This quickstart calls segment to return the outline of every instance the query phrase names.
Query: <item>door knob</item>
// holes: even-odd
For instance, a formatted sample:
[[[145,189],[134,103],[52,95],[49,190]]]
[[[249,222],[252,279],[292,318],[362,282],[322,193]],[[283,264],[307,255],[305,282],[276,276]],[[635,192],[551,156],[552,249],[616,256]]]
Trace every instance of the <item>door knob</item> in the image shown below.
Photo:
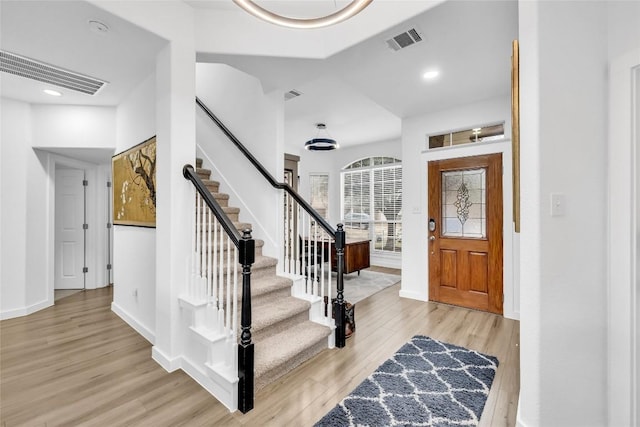
[[[433,235],[431,236],[430,236],[429,240],[432,241],[433,241],[437,238]]]

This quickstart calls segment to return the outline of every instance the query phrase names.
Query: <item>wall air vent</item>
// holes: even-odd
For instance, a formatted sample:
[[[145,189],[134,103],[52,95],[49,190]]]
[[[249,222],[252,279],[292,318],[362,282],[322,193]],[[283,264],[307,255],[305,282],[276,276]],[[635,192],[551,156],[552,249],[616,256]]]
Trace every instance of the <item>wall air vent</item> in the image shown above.
[[[294,89],[289,91],[284,94],[284,100],[287,101],[297,97],[301,95],[303,93],[299,91]]]
[[[93,95],[104,86],[107,82],[103,81],[84,75],[70,71],[32,59],[14,54],[0,49],[0,71],[58,86],[87,94]]]
[[[407,47],[419,42],[423,40],[423,38],[415,28],[409,30],[395,36],[390,39],[386,40],[387,45],[393,50],[396,51]]]

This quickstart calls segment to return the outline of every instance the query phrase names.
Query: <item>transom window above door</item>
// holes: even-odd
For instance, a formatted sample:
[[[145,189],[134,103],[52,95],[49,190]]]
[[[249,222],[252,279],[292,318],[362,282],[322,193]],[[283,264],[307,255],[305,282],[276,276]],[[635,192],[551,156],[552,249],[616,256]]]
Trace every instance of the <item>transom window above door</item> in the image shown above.
[[[431,149],[461,145],[473,143],[493,141],[505,138],[504,137],[504,123],[499,123],[455,131],[428,136],[428,148]]]

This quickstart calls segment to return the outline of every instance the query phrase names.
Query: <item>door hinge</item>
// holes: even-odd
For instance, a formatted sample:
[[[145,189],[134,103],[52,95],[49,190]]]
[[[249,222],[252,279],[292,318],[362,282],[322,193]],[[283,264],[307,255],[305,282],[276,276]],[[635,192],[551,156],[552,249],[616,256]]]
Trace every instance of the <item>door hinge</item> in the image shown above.
[[[107,264],[107,270],[111,270],[112,268],[112,264]]]
[[[84,223],[86,224],[83,224],[83,229],[86,230],[89,228],[88,224]]]
[[[83,186],[88,186],[88,180],[83,180]]]
[[[111,223],[107,223],[107,229],[111,229],[112,228],[112,224]]]
[[[89,271],[88,268],[89,267],[83,267],[83,273],[87,273]]]
[[[110,181],[106,181],[108,182],[106,183],[108,188],[109,188],[113,185],[112,184]]]

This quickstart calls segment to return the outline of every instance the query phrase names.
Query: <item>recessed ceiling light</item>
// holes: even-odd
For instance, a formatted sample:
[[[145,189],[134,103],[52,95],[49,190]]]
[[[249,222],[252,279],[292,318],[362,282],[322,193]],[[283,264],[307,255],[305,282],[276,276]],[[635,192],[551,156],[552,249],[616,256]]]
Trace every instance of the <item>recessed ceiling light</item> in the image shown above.
[[[62,96],[62,93],[58,91],[49,89],[44,89],[43,92],[49,95],[54,96]]]
[[[90,30],[95,33],[103,36],[107,35],[109,31],[109,27],[104,23],[100,21],[94,20],[89,20],[88,23]]]
[[[424,79],[432,79],[436,78],[439,74],[439,71],[435,70],[431,70],[424,73],[423,76]]]

